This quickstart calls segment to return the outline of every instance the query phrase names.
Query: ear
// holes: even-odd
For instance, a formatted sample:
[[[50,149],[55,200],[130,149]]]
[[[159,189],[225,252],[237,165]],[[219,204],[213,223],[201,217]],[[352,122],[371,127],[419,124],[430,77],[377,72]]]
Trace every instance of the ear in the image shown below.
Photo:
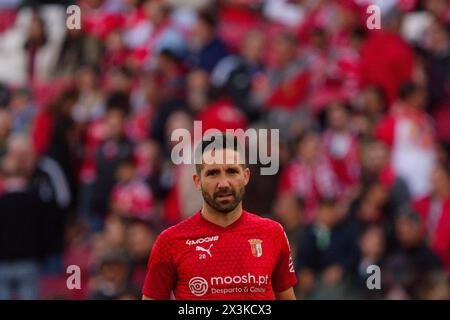
[[[196,172],[193,176],[193,181],[198,191],[201,191],[201,183],[199,175],[196,174]]]
[[[247,166],[244,170],[244,181],[245,187],[248,183],[250,178],[250,171],[248,167]]]

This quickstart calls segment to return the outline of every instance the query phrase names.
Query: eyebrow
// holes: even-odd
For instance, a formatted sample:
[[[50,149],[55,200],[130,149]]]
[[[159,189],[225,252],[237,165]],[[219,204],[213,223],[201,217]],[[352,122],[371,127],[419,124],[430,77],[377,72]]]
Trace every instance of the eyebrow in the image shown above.
[[[208,169],[207,171],[206,169],[205,175],[216,173],[220,172],[219,171],[219,169]]]
[[[205,175],[217,173],[221,170],[217,168],[213,168],[215,169],[208,169],[205,171]],[[232,166],[234,167],[229,167],[224,170],[229,173],[232,172],[239,172],[238,166]]]

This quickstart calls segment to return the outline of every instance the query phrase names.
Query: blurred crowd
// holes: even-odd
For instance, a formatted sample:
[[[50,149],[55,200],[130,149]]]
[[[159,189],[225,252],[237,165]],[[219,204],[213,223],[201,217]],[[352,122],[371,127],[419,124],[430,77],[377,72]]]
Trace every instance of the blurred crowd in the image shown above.
[[[450,295],[450,1],[444,0],[97,0],[64,1],[4,0],[0,2],[0,299],[139,299],[149,253],[158,233],[198,211],[202,200],[192,182],[193,166],[171,163],[172,131],[178,128],[193,130],[193,120],[200,120],[204,129],[270,128],[280,130],[279,156],[281,167],[277,175],[260,176],[259,165],[251,165],[252,176],[244,201],[245,210],[280,221],[287,231],[298,274],[297,298],[308,299],[449,299]],[[81,290],[68,290],[66,267],[75,264],[81,267]],[[81,29],[68,29],[66,8],[73,3],[81,8]],[[367,6],[377,4],[381,13],[381,30],[367,29]],[[368,290],[366,284],[370,264],[381,268],[381,290]]]

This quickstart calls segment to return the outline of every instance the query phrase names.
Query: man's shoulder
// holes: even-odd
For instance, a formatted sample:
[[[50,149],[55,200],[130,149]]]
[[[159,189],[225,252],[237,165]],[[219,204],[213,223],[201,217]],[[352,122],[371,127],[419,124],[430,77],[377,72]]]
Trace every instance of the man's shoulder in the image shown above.
[[[253,213],[251,213],[247,211],[248,216],[248,220],[252,227],[259,228],[263,228],[269,231],[278,232],[284,232],[284,229],[280,223],[272,219],[260,216],[260,215]]]
[[[172,239],[179,236],[184,234],[184,233],[192,231],[196,226],[196,214],[194,214],[186,219],[174,225],[169,227],[161,232],[159,236],[159,238],[169,240],[167,239]]]

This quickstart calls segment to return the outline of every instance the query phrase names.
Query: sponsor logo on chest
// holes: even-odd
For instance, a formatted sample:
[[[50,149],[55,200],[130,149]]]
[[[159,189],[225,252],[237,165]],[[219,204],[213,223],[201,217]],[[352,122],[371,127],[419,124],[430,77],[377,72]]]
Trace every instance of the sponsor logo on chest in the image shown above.
[[[193,240],[188,239],[185,243],[189,246],[195,246],[195,251],[199,253],[198,258],[200,260],[204,260],[212,257],[212,254],[211,249],[213,248],[214,244],[215,243],[210,243],[218,240],[220,236],[209,236],[211,237],[206,237]]]
[[[190,246],[197,245],[205,243],[212,242],[219,240],[219,236],[212,236],[208,237],[200,238],[192,240],[190,239],[186,240],[186,245]]]
[[[270,278],[268,274],[262,274],[256,275],[250,272],[240,275],[213,276],[208,278],[197,276],[191,278],[188,283],[188,286],[192,294],[198,296],[202,296],[208,293],[226,295],[231,294],[254,293],[264,293],[268,290],[268,286]]]

